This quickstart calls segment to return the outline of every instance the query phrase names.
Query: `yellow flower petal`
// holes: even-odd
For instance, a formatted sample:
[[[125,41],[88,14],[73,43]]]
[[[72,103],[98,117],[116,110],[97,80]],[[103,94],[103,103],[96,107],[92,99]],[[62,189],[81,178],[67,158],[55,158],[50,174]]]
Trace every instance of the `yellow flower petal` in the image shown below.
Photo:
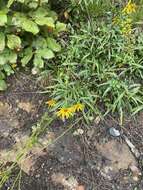
[[[83,111],[84,107],[84,105],[80,103],[78,103],[74,105],[73,108],[75,111],[80,112],[78,111]]]
[[[67,119],[73,115],[73,113],[71,109],[72,108],[61,108],[56,114],[57,116],[62,118],[62,120],[63,120]]]
[[[18,66],[16,65],[18,64],[14,63],[10,66],[14,69]]]
[[[136,4],[131,2],[131,0],[130,0],[125,7],[122,12],[126,14],[130,14],[136,12],[137,7]]]
[[[54,107],[56,103],[56,101],[52,99],[46,102],[46,104],[50,107]]]

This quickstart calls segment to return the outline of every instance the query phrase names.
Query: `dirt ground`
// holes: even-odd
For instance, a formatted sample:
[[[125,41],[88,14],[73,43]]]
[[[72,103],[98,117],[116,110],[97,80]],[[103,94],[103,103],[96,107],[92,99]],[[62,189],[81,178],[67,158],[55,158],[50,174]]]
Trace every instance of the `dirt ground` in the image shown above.
[[[20,183],[20,190],[143,190],[143,179],[142,175],[143,169],[143,113],[139,113],[141,114],[134,119],[128,118],[122,128],[118,125],[118,121],[112,118],[114,117],[109,116],[103,120],[97,122],[98,118],[95,121],[91,126],[77,125],[47,150],[44,155],[39,157],[34,165],[34,169],[27,174],[23,171]],[[24,132],[30,130],[32,126],[41,116],[47,109],[45,102],[47,99],[46,95],[43,95],[37,92],[41,90],[36,82],[35,78],[27,74],[20,73],[9,79],[9,89],[4,93],[0,93],[0,103],[9,106],[10,111],[5,113],[0,110],[1,115],[0,120],[0,134],[1,136],[4,126],[10,126],[14,125],[15,130]],[[51,132],[57,137],[67,129],[67,125],[57,120],[50,128]],[[9,180],[3,186],[2,190],[7,190],[11,188],[14,180],[19,169],[13,173]],[[11,147],[14,142],[11,134],[11,136],[5,145],[3,138],[0,139],[0,150],[7,146]],[[109,132],[110,127],[113,127],[120,131],[120,135],[117,137],[113,137]],[[130,146],[125,141],[125,137],[127,137],[128,141],[134,145],[138,153],[138,156],[132,151]],[[17,186],[13,190],[19,190]]]

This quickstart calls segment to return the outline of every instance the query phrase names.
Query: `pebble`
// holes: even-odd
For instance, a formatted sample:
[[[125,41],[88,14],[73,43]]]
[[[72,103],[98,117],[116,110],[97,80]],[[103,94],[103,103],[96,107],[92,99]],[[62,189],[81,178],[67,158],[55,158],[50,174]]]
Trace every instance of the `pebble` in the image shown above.
[[[40,174],[38,174],[34,177],[39,178],[40,176]]]
[[[120,130],[118,130],[113,127],[112,126],[109,130],[110,135],[112,135],[114,137],[119,137],[121,135],[119,131]]]
[[[78,128],[80,129],[78,129],[75,131],[74,131],[73,135],[76,136],[83,135],[84,131],[85,130]]]

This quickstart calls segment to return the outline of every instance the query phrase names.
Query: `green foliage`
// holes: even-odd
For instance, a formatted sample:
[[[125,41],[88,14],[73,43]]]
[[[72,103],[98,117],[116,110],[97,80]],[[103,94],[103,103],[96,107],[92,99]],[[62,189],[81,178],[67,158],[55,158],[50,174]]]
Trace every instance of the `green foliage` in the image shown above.
[[[138,4],[137,11],[133,18],[134,19],[136,23],[141,24],[142,24],[143,14],[142,15],[143,11],[143,0],[137,0],[137,3],[136,1],[134,2]]]
[[[113,7],[113,2],[110,0],[80,0],[79,3],[79,5],[81,9],[83,12],[87,12],[89,16],[95,17],[96,16],[101,16],[105,14],[105,12],[106,12],[110,11],[111,13],[111,8],[112,10],[114,6],[115,8],[115,3]],[[75,0],[71,0],[74,2],[75,2]]]
[[[13,50],[16,49],[21,48],[21,41],[20,37],[19,37],[15,35],[7,35],[7,44],[8,48]]]
[[[1,80],[0,78],[0,90],[6,90],[6,85],[3,79],[8,75],[14,73],[12,64],[22,63],[21,64],[24,68],[28,63],[33,61],[33,66],[36,71],[40,71],[43,67],[44,69],[45,61],[49,60],[55,57],[55,52],[61,51],[61,47],[59,43],[55,39],[57,35],[61,32],[66,30],[66,26],[62,23],[57,20],[58,18],[55,12],[50,10],[49,4],[48,0],[38,0],[40,1],[35,0],[31,1],[32,0],[9,0],[7,4],[4,0],[0,3],[0,72],[4,74]]]
[[[55,82],[55,86],[52,86],[52,97],[58,102],[60,107],[66,104],[73,104],[73,102],[81,102],[85,104],[86,112],[88,110],[86,118],[92,118],[93,114],[99,112],[101,107],[105,110],[104,114],[111,112],[120,112],[121,122],[123,118],[123,114],[127,111],[131,113],[135,113],[141,110],[143,106],[143,97],[141,81],[143,80],[143,61],[142,57],[143,45],[143,35],[137,28],[134,33],[128,37],[124,36],[119,29],[112,24],[107,24],[105,20],[101,22],[95,21],[92,25],[83,23],[79,32],[73,31],[73,34],[70,38],[70,43],[66,51],[61,56],[61,64],[57,73],[57,79]]]
[[[64,0],[59,0],[61,5],[62,4],[65,5],[66,3],[66,7],[65,9],[73,15],[73,16],[72,20],[76,20],[80,21],[84,19],[85,20],[89,19],[93,19],[93,18],[101,16],[105,16],[105,13],[109,13],[109,14],[114,11],[116,6],[120,6],[121,2],[121,0],[119,0],[115,3],[114,4],[112,0],[68,0],[70,1]],[[77,15],[75,18],[75,14]],[[80,18],[79,16],[80,14]],[[76,24],[75,22],[74,24]]]

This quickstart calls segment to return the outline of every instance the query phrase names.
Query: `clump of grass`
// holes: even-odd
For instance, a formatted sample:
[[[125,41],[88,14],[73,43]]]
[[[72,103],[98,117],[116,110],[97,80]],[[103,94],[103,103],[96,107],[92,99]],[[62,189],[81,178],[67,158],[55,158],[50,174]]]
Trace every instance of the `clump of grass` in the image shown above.
[[[61,65],[59,65],[55,82],[55,85],[51,87],[52,91],[52,96],[58,103],[58,107],[62,107],[66,104],[72,104],[76,102],[81,102],[85,105],[84,116],[87,118],[92,118],[93,114],[98,113],[101,107],[104,107],[105,112],[103,114],[119,112],[121,124],[123,119],[123,115],[127,112],[131,114],[135,114],[143,108],[143,96],[142,89],[143,69],[142,65],[143,61],[142,57],[143,37],[142,33],[139,32],[138,28],[133,28],[133,23],[131,24],[128,37],[123,31],[121,26],[113,24],[113,18],[109,17],[108,19],[94,21],[94,20],[81,24],[80,31],[71,31],[73,32],[70,38],[70,43],[68,46],[66,51],[62,52],[61,59]],[[129,19],[129,16],[124,14],[120,19]]]

